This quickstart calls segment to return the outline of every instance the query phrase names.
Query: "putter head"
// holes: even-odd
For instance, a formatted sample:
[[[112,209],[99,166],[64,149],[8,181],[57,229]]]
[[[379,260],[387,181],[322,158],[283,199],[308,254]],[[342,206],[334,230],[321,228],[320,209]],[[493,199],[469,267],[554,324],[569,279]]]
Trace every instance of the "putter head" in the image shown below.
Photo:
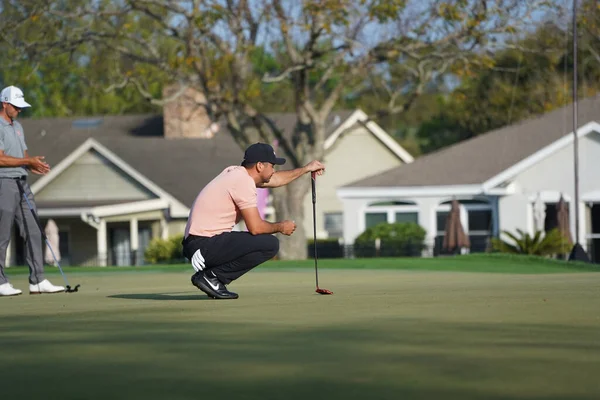
[[[317,288],[315,292],[323,295],[332,295],[333,293],[332,291],[325,289]]]
[[[71,293],[78,292],[78,288],[81,286],[78,284],[73,288],[72,289],[70,285],[65,286],[67,287],[66,288],[65,292],[67,293]]]

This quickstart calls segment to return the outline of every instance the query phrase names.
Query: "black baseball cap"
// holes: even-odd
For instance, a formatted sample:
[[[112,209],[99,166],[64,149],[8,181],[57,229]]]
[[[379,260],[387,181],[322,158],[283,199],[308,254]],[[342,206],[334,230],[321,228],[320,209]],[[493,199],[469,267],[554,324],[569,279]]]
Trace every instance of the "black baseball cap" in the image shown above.
[[[268,144],[264,143],[255,143],[248,147],[245,152],[244,157],[242,164],[253,164],[259,162],[268,162],[275,165],[281,165],[285,164],[286,160],[285,158],[278,158],[275,153],[273,147]]]

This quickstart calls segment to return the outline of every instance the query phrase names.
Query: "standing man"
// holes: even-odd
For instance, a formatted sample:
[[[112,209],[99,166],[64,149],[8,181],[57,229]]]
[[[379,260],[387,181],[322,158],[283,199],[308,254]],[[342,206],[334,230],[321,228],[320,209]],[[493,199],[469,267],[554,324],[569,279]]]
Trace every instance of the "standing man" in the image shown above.
[[[320,161],[313,161],[301,168],[287,171],[274,171],[274,165],[282,165],[287,161],[283,158],[277,158],[273,149],[269,144],[257,143],[247,147],[241,166],[229,166],[203,188],[195,200],[191,210],[185,231],[183,243],[183,252],[197,272],[191,278],[192,283],[209,296],[218,299],[237,299],[238,295],[227,290],[226,285],[238,278],[258,265],[274,257],[279,249],[279,240],[271,234],[281,233],[289,236],[296,230],[296,225],[294,221],[287,220],[275,223],[270,223],[262,219],[257,208],[257,188],[273,188],[286,185],[308,172],[315,172],[319,175],[323,174],[325,167]],[[249,232],[232,232],[232,227],[243,218]]]
[[[15,120],[23,108],[31,107],[24,99],[23,93],[18,87],[10,86],[3,89],[0,95],[2,107],[0,111],[0,296],[9,296],[20,295],[22,291],[13,287],[9,282],[4,273],[7,249],[11,236],[13,222],[16,221],[19,232],[25,243],[26,260],[30,270],[29,285],[30,294],[52,293],[63,292],[65,287],[52,285],[44,276],[42,244],[42,235],[23,195],[25,193],[35,208],[33,195],[26,180],[29,171],[38,174],[43,175],[49,172],[50,168],[42,156],[28,156],[23,129],[20,123]]]

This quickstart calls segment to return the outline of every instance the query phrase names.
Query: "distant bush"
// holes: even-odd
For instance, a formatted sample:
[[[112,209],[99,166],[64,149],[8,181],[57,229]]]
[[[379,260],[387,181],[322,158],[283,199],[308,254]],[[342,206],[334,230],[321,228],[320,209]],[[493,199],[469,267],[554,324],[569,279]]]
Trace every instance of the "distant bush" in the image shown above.
[[[343,245],[340,245],[338,238],[329,238],[327,239],[317,239],[317,254],[318,258],[344,258],[344,249]],[[307,242],[307,250],[309,258],[314,258],[314,240],[310,238]]]
[[[150,242],[144,253],[144,260],[148,263],[154,264],[158,263],[184,259],[182,252],[182,246],[183,234],[178,235],[172,236],[165,240],[160,238],[153,238]]]
[[[381,223],[365,230],[362,234],[357,237],[354,244],[354,255],[357,257],[387,257],[410,256],[420,256],[423,249],[426,233],[425,229],[415,223]],[[380,246],[378,250],[376,247],[376,240],[380,239]]]

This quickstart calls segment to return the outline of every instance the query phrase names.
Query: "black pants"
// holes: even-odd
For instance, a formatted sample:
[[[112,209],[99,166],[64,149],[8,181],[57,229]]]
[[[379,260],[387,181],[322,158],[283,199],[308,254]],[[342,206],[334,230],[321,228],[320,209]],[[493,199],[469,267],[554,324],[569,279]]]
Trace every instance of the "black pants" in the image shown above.
[[[198,249],[204,258],[206,269],[212,271],[222,283],[228,284],[260,264],[274,257],[279,249],[279,240],[274,236],[269,234],[253,235],[247,232],[229,232],[210,237],[206,237],[190,235],[183,240],[183,253],[186,258],[190,259]]]

